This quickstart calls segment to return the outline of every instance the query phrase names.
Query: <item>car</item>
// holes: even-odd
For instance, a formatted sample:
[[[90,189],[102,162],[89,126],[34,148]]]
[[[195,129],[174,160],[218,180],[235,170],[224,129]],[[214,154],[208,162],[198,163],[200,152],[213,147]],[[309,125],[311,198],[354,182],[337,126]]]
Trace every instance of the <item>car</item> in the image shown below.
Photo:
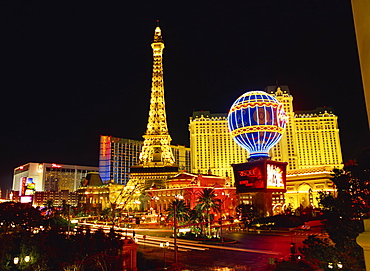
[[[310,228],[310,225],[302,224],[304,225],[302,225],[296,228],[299,230],[307,231],[310,230],[311,226]]]

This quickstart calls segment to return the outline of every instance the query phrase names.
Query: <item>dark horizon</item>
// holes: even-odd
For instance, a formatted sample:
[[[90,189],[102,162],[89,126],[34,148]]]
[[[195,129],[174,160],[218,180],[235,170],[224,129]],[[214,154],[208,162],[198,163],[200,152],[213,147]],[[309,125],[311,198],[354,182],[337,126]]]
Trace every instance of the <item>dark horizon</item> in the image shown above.
[[[0,140],[1,144],[0,185],[3,191],[11,187],[13,168],[29,162],[45,162],[97,166],[99,157],[99,136],[104,135],[141,140],[145,132],[148,117],[151,83],[152,51],[150,46],[158,18],[164,41],[164,77],[167,121],[172,143],[189,146],[188,123],[193,111],[204,110],[213,113],[226,113],[234,101],[246,91],[265,88],[276,83],[289,86],[293,99],[294,111],[306,111],[325,106],[333,108],[338,120],[344,161],[356,158],[365,147],[369,147],[369,133],[350,1],[340,1],[335,4],[315,0],[308,3],[265,1],[240,1],[230,4],[214,2],[210,4],[190,2],[180,8],[169,2],[146,4],[125,3],[120,1],[36,2],[10,1],[2,4],[0,12],[3,27],[1,31],[2,45],[2,80],[3,100]]]

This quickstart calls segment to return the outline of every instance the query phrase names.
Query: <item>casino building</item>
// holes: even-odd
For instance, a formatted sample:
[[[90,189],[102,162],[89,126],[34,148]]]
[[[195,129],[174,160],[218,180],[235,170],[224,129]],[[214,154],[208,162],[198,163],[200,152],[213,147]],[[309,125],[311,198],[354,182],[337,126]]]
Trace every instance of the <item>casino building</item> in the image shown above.
[[[70,165],[51,163],[38,163],[30,162],[14,169],[12,191],[21,191],[21,195],[27,193],[32,193],[36,191],[54,191],[58,192],[63,190],[67,190],[71,192],[76,191],[80,184],[81,179],[85,177],[88,172],[98,172],[98,167]],[[27,190],[33,190],[28,192]]]
[[[322,167],[326,166],[339,168],[343,166],[339,135],[339,131],[337,117],[331,109],[321,108],[312,111],[300,112],[293,112],[293,98],[287,86],[268,86],[265,91],[274,95],[283,105],[288,118],[288,122],[286,126],[286,131],[280,141],[271,149],[270,154],[271,159],[275,161],[288,162],[287,170],[293,170],[316,167]],[[215,174],[221,176],[228,176],[233,180],[233,173],[231,164],[247,162],[248,152],[236,144],[233,140],[228,130],[226,113],[219,113],[213,114],[209,111],[195,111],[190,119],[189,127],[190,135],[191,163],[191,172],[207,173],[210,169]]]
[[[337,117],[330,108],[318,108],[312,111],[298,112],[293,112],[293,98],[287,85],[282,86],[267,86],[264,91],[271,94],[282,104],[288,120],[285,132],[280,140],[270,151],[269,155],[273,161],[287,162],[287,192],[274,192],[272,196],[272,205],[277,208],[289,204],[295,208],[300,206],[317,205],[316,197],[319,191],[333,191],[334,188],[330,179],[333,168],[343,168]],[[201,174],[211,171],[216,175],[230,177],[232,183],[235,181],[231,164],[245,163],[249,155],[247,151],[236,144],[229,133],[226,113],[218,113],[214,114],[208,111],[198,111],[193,113],[189,123],[191,158],[191,171]],[[239,198],[240,203],[252,204],[252,196],[248,194],[241,194]]]

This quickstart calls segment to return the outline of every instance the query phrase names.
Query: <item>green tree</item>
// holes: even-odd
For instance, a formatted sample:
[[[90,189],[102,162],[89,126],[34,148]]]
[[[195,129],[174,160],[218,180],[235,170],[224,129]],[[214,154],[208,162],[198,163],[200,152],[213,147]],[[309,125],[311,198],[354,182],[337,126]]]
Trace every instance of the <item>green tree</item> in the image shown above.
[[[28,204],[12,202],[5,202],[0,204],[0,221],[2,224],[5,231],[9,230],[9,226],[21,226],[24,228],[34,227],[39,226],[45,224],[42,217],[40,211]]]
[[[339,261],[343,264],[343,270],[364,270],[364,262],[363,249],[356,243],[356,239],[359,233],[363,232],[363,219],[369,218],[370,194],[370,151],[366,150],[359,158],[358,160],[347,163],[343,170],[335,169],[332,180],[336,188],[336,193],[327,193],[321,192],[319,196],[319,203],[324,213],[323,228],[328,233],[330,238],[325,244],[331,244],[331,256],[335,258],[334,260]],[[325,245],[318,243],[307,242],[301,251],[307,259],[313,259],[313,253],[320,246]],[[328,259],[322,257],[321,261],[327,261]]]
[[[201,214],[203,218],[203,222],[208,222],[207,225],[207,235],[210,236],[211,234],[210,223],[211,219],[210,214],[211,211],[216,212],[220,212],[220,208],[221,208],[220,202],[216,197],[214,190],[214,189],[210,188],[206,188],[200,193],[200,197],[198,199],[197,204],[195,208],[197,212]]]
[[[46,205],[46,217],[50,218],[54,216],[55,214],[55,210],[54,205],[52,200],[47,200]]]
[[[62,204],[61,215],[65,218],[69,216],[71,211],[70,208],[72,207],[68,204],[67,204],[66,200],[62,200]]]
[[[250,222],[256,218],[258,218],[257,215],[257,213],[251,204],[246,204],[242,203],[236,207],[236,210],[239,221],[240,220],[245,223],[244,224],[245,226],[249,224]]]
[[[188,205],[186,204],[184,200],[181,200],[177,199],[173,201],[172,202],[168,210],[167,211],[169,212],[167,220],[168,219],[174,218],[175,209],[176,207],[176,218],[178,223],[185,223],[189,221],[190,217],[190,209]]]

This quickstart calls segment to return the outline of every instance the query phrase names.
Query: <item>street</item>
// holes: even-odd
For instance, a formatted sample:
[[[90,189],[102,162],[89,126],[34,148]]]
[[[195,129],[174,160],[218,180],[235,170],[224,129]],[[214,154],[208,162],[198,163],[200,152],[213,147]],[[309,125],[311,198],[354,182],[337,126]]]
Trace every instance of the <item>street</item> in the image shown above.
[[[290,245],[292,242],[296,243],[297,248],[302,246],[302,242],[309,234],[318,233],[320,232],[268,232],[231,232],[223,236],[238,242],[234,243],[212,244],[203,244],[198,242],[179,239],[177,243],[179,248],[178,260],[191,270],[223,270],[245,270],[267,270],[270,261],[288,259],[290,254]],[[140,245],[139,250],[146,254],[153,256],[157,250],[158,257],[163,257],[162,251],[159,247],[159,242],[169,241],[170,247],[167,253],[167,262],[173,262],[174,257],[173,246],[173,238],[171,238],[172,231],[168,230],[161,231],[159,230],[136,230],[136,236]],[[145,243],[142,237],[146,236]]]

